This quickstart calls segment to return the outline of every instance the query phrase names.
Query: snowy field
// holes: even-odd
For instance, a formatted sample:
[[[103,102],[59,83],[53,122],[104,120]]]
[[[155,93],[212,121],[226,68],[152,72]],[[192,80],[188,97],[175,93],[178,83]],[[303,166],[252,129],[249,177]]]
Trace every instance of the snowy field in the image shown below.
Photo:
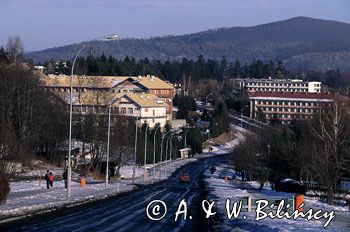
[[[323,228],[325,218],[318,221],[313,219],[309,221],[300,217],[296,220],[283,218],[284,219],[274,219],[266,218],[257,222],[254,220],[256,216],[255,208],[249,214],[246,209],[242,209],[241,213],[237,219],[228,220],[225,205],[227,197],[233,201],[239,201],[244,197],[249,196],[255,199],[278,199],[293,198],[294,194],[273,191],[269,186],[264,187],[263,190],[258,190],[258,182],[241,182],[238,177],[232,182],[232,176],[236,174],[233,169],[229,166],[222,165],[217,167],[217,171],[213,174],[208,170],[205,171],[205,181],[210,190],[209,196],[211,200],[215,200],[220,222],[215,229],[219,231],[350,231],[350,214],[347,207],[331,206],[327,205],[309,197],[305,197],[305,204],[304,211],[311,208],[315,210],[329,211],[334,210],[336,216],[327,228]],[[224,175],[229,177],[226,183],[224,179]]]

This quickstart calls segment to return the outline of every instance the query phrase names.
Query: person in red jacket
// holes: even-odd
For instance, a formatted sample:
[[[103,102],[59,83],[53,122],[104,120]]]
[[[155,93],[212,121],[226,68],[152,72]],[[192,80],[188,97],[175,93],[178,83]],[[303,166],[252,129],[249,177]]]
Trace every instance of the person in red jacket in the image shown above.
[[[49,180],[51,189],[53,186],[54,176],[52,172],[49,173]]]

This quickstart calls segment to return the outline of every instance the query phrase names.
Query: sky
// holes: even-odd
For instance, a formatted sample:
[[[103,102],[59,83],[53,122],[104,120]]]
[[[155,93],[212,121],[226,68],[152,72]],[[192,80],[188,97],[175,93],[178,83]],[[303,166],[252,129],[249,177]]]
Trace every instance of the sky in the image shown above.
[[[350,0],[0,0],[0,45],[5,46],[9,36],[20,36],[23,42],[25,51],[32,51],[86,41],[101,36],[111,34],[117,34],[124,38],[147,38],[157,36],[187,34],[215,28],[239,26],[249,26],[287,19],[298,16],[304,16],[321,19],[327,19],[350,23]]]

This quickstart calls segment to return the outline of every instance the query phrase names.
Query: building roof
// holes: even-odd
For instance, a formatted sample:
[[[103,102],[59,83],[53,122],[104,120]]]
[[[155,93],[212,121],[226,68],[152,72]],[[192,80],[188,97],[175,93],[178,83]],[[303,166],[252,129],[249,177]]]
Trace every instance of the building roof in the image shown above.
[[[139,76],[137,77],[132,77],[133,79],[139,83],[144,86],[148,89],[174,89],[174,87],[170,84],[162,80],[158,77],[153,76],[149,76],[141,77],[143,76]]]
[[[78,76],[74,75],[72,81],[72,86],[74,87],[95,88],[110,88],[119,83],[129,78],[130,77],[120,76]],[[58,87],[66,87],[70,86],[70,76],[66,75],[47,75],[42,78],[42,80],[45,86]]]
[[[136,76],[132,77],[126,76],[73,76],[72,83],[73,87],[92,88],[111,88],[116,86],[128,79],[138,83],[148,89],[175,89],[171,84],[167,83],[159,78],[154,76],[140,76],[136,77]],[[66,75],[45,75],[42,79],[45,86],[56,87],[66,87],[70,86],[70,76]]]
[[[122,96],[132,101],[138,105],[143,108],[154,107],[167,107],[168,105],[162,100],[155,95],[151,94],[141,93],[135,94],[137,93],[128,93]]]
[[[237,80],[239,80],[243,82],[247,82],[262,83],[302,83],[300,84],[309,83],[320,83],[322,82],[314,81],[307,81],[300,79],[284,79],[264,78],[259,79],[251,78],[241,78]]]
[[[334,94],[330,93],[320,93],[300,92],[286,92],[268,91],[270,92],[256,91],[258,92],[251,93],[250,98],[276,98],[295,99],[312,99],[323,100],[321,99],[328,100],[333,100],[335,96]]]

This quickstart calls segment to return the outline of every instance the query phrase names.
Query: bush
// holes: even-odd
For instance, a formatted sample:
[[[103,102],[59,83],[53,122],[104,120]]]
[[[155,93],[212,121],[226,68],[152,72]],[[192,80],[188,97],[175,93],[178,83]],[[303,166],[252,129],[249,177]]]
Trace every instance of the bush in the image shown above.
[[[8,180],[4,179],[0,179],[0,204],[5,203],[7,198],[8,193],[10,192],[10,188]]]

